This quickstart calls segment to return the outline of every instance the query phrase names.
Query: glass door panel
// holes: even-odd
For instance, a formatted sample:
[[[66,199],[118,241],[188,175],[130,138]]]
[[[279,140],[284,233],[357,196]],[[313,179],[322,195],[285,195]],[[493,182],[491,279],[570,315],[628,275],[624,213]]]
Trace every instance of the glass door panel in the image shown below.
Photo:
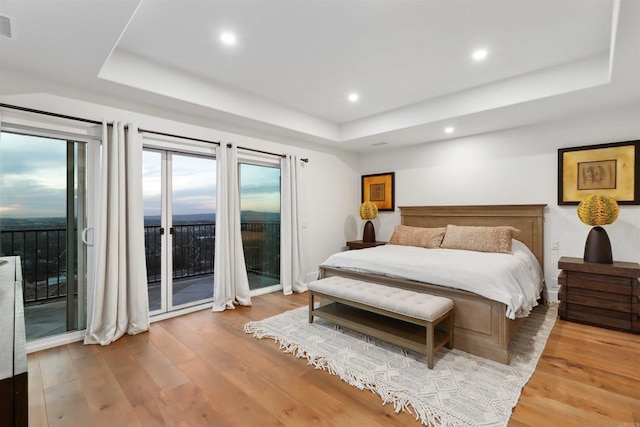
[[[171,277],[171,307],[177,307],[213,300],[213,279],[215,238],[216,176],[215,159],[211,158],[171,153],[171,202],[170,206],[171,216],[170,232],[171,246],[171,262],[173,273]]]
[[[143,198],[144,214],[145,248],[149,309],[151,313],[166,310],[165,296],[162,291],[163,268],[162,239],[162,210],[163,202],[162,198],[163,152],[144,150],[143,155]]]
[[[87,249],[80,237],[86,226],[87,181],[86,177],[87,143],[36,136],[1,132],[0,140],[0,255],[20,256],[22,264],[26,335],[27,341],[84,328],[86,315]]]
[[[240,180],[241,229],[246,266],[251,290],[280,284],[280,167],[241,163],[239,167]]]
[[[149,306],[151,315],[212,301],[215,239],[216,169],[215,158],[160,150],[145,150],[143,156],[143,187],[146,259],[148,275]]]

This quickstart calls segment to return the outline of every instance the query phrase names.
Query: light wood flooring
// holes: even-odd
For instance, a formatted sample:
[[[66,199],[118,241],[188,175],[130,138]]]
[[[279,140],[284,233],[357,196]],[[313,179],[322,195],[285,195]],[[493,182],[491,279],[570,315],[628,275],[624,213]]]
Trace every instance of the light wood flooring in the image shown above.
[[[420,426],[409,413],[395,414],[392,405],[382,405],[379,397],[368,391],[360,391],[325,372],[307,365],[306,361],[281,352],[272,340],[258,340],[243,332],[243,325],[250,320],[258,320],[308,303],[306,294],[285,297],[278,292],[253,298],[253,306],[215,314],[206,310],[152,324],[150,332],[134,336],[126,336],[108,347],[87,346],[77,343],[29,355],[29,413],[31,426],[183,426],[196,425],[219,426],[303,426],[312,425],[343,426]],[[640,336],[557,320],[536,371],[524,389],[509,426],[587,426],[640,427]]]

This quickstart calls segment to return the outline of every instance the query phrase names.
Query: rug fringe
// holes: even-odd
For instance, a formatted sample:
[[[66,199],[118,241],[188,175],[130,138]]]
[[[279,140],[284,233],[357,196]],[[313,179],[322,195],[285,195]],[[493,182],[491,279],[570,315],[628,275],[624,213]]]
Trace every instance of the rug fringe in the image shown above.
[[[467,421],[463,421],[447,413],[437,413],[427,406],[414,402],[402,391],[387,389],[361,373],[348,368],[325,357],[313,354],[302,348],[297,344],[280,335],[260,326],[257,322],[250,322],[244,325],[244,333],[252,333],[254,337],[260,339],[269,338],[280,344],[279,348],[285,352],[293,355],[298,358],[304,358],[316,369],[321,369],[333,375],[337,376],[343,381],[361,390],[368,390],[380,396],[383,404],[392,403],[395,413],[406,412],[413,415],[415,410],[416,419],[426,426],[443,427],[462,427],[470,425]]]

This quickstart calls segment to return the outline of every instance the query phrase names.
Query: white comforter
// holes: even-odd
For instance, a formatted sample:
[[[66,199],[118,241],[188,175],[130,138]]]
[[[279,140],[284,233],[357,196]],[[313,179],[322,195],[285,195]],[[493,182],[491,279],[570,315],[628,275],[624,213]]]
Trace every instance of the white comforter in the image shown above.
[[[507,306],[506,316],[511,319],[527,316],[535,305],[543,286],[542,271],[536,258],[523,243],[513,240],[513,254],[500,254],[448,249],[426,249],[412,246],[386,245],[372,248],[342,252],[331,256],[321,265],[342,268],[355,271],[401,278],[465,290],[502,303]]]

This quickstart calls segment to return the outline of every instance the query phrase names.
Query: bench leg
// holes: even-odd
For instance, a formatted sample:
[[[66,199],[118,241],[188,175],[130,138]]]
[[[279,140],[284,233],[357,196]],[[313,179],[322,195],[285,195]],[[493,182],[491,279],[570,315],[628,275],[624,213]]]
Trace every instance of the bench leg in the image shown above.
[[[449,349],[453,349],[454,347],[454,309],[452,309],[449,315],[447,325],[448,337],[448,341],[447,348]]]
[[[434,327],[433,323],[429,322],[426,328],[426,349],[427,365],[429,369],[432,369],[434,364],[433,357],[434,359]]]
[[[309,323],[313,323],[313,318],[314,300],[314,296],[312,292],[310,290],[309,292],[309,308],[308,319]]]

